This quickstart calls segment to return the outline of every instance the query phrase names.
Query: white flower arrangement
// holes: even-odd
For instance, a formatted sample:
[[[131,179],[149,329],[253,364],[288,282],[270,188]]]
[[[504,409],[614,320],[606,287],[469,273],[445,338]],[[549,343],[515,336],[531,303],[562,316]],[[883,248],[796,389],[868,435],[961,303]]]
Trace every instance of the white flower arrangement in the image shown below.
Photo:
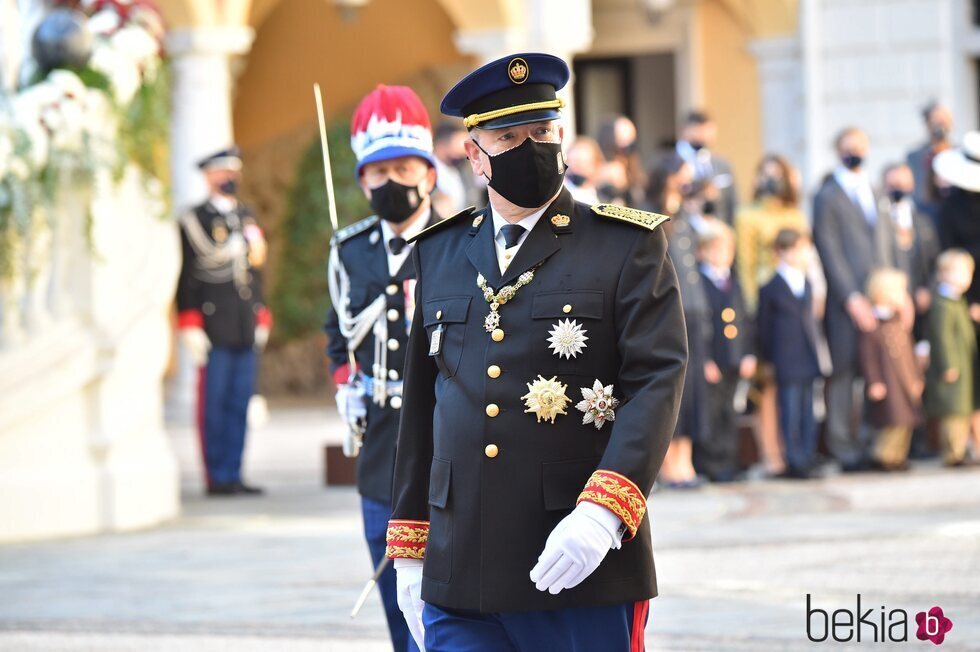
[[[80,75],[68,69],[53,69],[46,77],[10,96],[0,93],[0,278],[3,274],[4,243],[25,234],[61,186],[60,174],[67,173],[69,178],[78,173],[94,174],[99,171],[119,171],[126,162],[123,145],[123,120],[142,86],[155,82],[161,67],[163,24],[157,12],[147,4],[122,0],[82,0],[79,8],[90,16],[88,26],[95,36],[88,68],[104,77],[105,81],[88,86]],[[151,176],[146,186],[162,199],[158,203],[162,216],[166,209],[163,184]],[[2,218],[10,214],[14,220]]]

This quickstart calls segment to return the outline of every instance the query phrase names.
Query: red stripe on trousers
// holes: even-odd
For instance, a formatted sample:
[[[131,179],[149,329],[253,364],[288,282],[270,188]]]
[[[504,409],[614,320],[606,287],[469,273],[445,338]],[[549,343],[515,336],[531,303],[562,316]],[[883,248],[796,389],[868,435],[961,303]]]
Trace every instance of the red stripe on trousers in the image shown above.
[[[206,485],[209,489],[211,486],[211,479],[206,456],[206,439],[204,414],[205,408],[206,378],[206,366],[199,367],[197,406],[196,414],[197,418],[198,436],[201,454],[202,463],[205,475]]]
[[[644,636],[649,606],[649,600],[639,601],[634,603],[633,625],[631,635],[631,643],[630,652],[645,652],[645,646]]]

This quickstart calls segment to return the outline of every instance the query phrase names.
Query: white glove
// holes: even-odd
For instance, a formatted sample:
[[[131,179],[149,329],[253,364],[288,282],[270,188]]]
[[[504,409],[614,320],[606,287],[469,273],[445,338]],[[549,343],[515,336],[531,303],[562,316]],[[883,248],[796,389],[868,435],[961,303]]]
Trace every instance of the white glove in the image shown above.
[[[610,549],[621,548],[619,529],[622,523],[614,513],[594,503],[582,502],[558,524],[549,536],[537,563],[529,574],[538,591],[547,591],[553,595],[577,585],[594,572]]]
[[[264,351],[270,336],[270,330],[268,326],[262,325],[255,326],[254,337],[254,342],[256,350],[260,352]]]
[[[337,392],[335,396],[335,400],[338,412],[347,427],[342,444],[342,449],[344,456],[350,458],[357,457],[362,441],[352,424],[358,419],[366,418],[367,410],[363,397],[358,393],[351,390],[348,384],[337,385]]]
[[[394,562],[394,568],[396,572],[397,603],[402,612],[412,636],[420,650],[424,650],[424,628],[422,620],[422,612],[424,604],[421,598],[421,588],[423,565],[423,560],[396,558]]]
[[[196,366],[201,367],[207,365],[208,353],[212,346],[208,337],[202,328],[198,327],[183,328],[179,332],[179,338],[182,344]]]

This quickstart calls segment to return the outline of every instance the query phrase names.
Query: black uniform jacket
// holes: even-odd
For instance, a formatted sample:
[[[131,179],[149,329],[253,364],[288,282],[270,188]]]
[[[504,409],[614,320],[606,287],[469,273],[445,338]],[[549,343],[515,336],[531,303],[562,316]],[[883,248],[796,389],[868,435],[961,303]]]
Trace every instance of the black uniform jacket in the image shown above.
[[[751,329],[752,324],[745,306],[742,290],[733,270],[729,277],[730,281],[727,288],[721,290],[702,270],[701,275],[705,295],[709,303],[712,325],[712,338],[709,355],[722,371],[733,371],[738,369],[744,356],[754,353],[754,337]]]
[[[233,348],[248,348],[253,346],[255,328],[258,323],[271,324],[271,315],[263,301],[260,270],[249,267],[244,283],[238,284],[234,281],[228,268],[212,273],[204,269],[200,254],[193,244],[185,224],[181,224],[182,264],[176,295],[179,327],[198,326],[204,329],[213,346]],[[196,207],[189,219],[196,218],[206,238],[212,243],[222,243],[234,232],[255,221],[250,210],[240,203],[236,211],[237,220],[229,220],[208,201]],[[243,253],[243,264],[248,267],[247,256]]]
[[[657,589],[645,500],[658,472],[674,428],[687,359],[685,325],[675,271],[667,255],[667,241],[654,214],[610,207],[620,218],[598,214],[563,190],[529,233],[502,279],[499,271],[489,210],[457,216],[419,235],[413,255],[419,280],[415,319],[408,349],[405,395],[394,476],[393,513],[388,532],[388,557],[424,558],[422,598],[439,606],[488,612],[534,610],[619,604],[654,597]],[[621,549],[610,551],[595,573],[578,586],[555,596],[536,590],[528,576],[552,530],[581,500],[598,503],[619,515],[628,529]],[[569,404],[553,423],[536,419],[521,399],[538,376],[564,383]],[[479,271],[493,290],[515,283],[521,273],[538,265],[533,280],[500,308],[502,338],[495,342],[483,325],[490,308],[476,282]],[[597,379],[621,401],[612,420],[599,429],[585,423],[576,405]],[[571,359],[557,356],[548,346],[549,331],[561,320],[573,320],[587,331],[586,349]],[[630,223],[624,214],[646,224]]]
[[[401,381],[408,339],[408,323],[405,302],[405,282],[416,277],[410,257],[393,278],[389,272],[387,252],[378,218],[372,216],[338,232],[334,246],[338,246],[340,258],[350,279],[349,306],[352,313],[357,314],[382,294],[386,297],[385,317],[388,321],[387,363],[390,381]],[[400,413],[400,398],[393,405],[390,398],[383,407],[368,399],[367,427],[357,462],[357,486],[360,494],[386,504],[390,503],[397,432]],[[349,376],[347,342],[340,331],[336,310],[330,308],[324,328],[328,336],[327,353],[335,382],[346,383]],[[374,359],[374,337],[370,332],[354,352],[358,368],[368,375],[372,374]],[[439,221],[434,213],[425,226],[429,226]]]

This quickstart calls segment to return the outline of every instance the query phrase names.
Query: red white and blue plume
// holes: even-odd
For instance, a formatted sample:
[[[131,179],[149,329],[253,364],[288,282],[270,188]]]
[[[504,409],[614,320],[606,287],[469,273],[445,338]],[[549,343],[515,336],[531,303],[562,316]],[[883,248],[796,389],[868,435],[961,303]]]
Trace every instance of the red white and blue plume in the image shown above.
[[[353,115],[351,125],[351,146],[357,158],[356,175],[360,175],[364,164],[410,155],[421,157],[434,167],[435,163],[432,155],[433,143],[430,119],[424,106],[415,92],[408,87],[379,85],[360,102]]]

